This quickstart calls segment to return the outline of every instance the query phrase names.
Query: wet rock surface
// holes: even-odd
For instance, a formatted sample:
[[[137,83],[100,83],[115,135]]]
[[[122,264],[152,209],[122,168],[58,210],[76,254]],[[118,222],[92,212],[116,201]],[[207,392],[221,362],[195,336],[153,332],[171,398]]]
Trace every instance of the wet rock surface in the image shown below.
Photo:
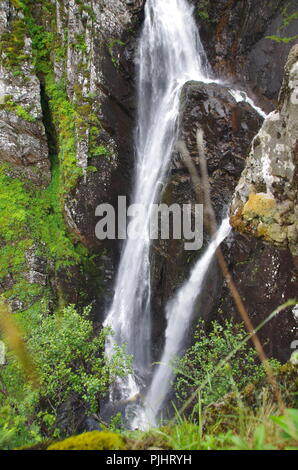
[[[23,273],[28,282],[51,288],[54,298],[63,292],[66,301],[88,303],[97,301],[97,311],[103,313],[111,297],[121,246],[116,242],[101,242],[95,238],[95,207],[102,203],[116,204],[118,195],[130,194],[134,153],[132,136],[135,124],[135,73],[134,54],[143,17],[144,0],[78,2],[71,0],[63,2],[50,0],[51,12],[43,10],[43,1],[34,2],[35,21],[46,31],[56,35],[50,58],[55,84],[65,84],[66,100],[75,111],[74,164],[60,187],[63,197],[62,210],[68,233],[86,248],[92,260],[86,271],[80,264],[54,269],[52,262],[38,255],[37,245],[33,245],[26,260],[27,266]],[[282,11],[284,1],[217,1],[193,0],[204,46],[215,75],[248,90],[266,110],[274,109],[283,74],[283,69],[291,44],[277,43],[264,37],[270,35],[292,36],[296,34],[297,20],[278,30],[284,19]],[[50,91],[42,73],[37,73],[32,62],[32,39],[26,30],[21,53],[20,73],[15,74],[8,65],[6,55],[1,51],[0,73],[0,161],[9,165],[10,178],[21,178],[41,189],[47,188],[53,176],[53,162],[49,161],[53,149],[59,153],[59,134],[65,140],[62,125],[41,102],[48,102]],[[236,102],[224,85],[188,83],[181,96],[180,137],[185,142],[198,168],[195,132],[199,125],[205,132],[208,168],[214,206],[219,221],[226,210],[245,164],[251,142],[261,126],[263,120],[248,104]],[[232,271],[248,304],[256,322],[290,295],[294,295],[295,283],[294,259],[288,250],[281,251],[258,240],[237,234],[226,250]],[[155,243],[152,252],[153,325],[156,357],[162,344],[165,321],[163,313],[166,302],[187,277],[193,264],[201,252],[185,252],[182,240]],[[206,319],[218,317],[220,308],[225,316],[234,315],[233,305],[215,264],[207,281],[204,298],[198,300],[197,316],[204,310]],[[181,163],[178,154],[174,154],[168,182],[163,195],[166,204],[195,202],[189,175]],[[290,312],[276,320],[264,335],[272,339],[268,352],[285,358],[288,341],[292,336],[293,316]],[[297,176],[285,150],[281,157],[282,164],[274,163],[282,191],[287,197],[279,202],[289,229],[294,200],[288,197],[288,191]],[[23,19],[22,13],[10,1],[6,0],[0,4],[0,33],[12,32],[14,21]],[[271,120],[269,132],[282,134],[273,141],[285,144],[287,126],[281,133],[277,127],[287,124],[288,107],[280,106],[280,121]],[[295,232],[290,230],[285,238],[276,225],[272,233],[278,246],[289,247],[295,255]],[[9,273],[1,285],[2,292],[12,288],[14,273]],[[67,186],[69,178],[78,171],[79,175],[71,189]],[[266,284],[266,301],[262,301],[261,283]],[[25,306],[14,298],[17,310]],[[286,85],[281,95],[289,96]],[[297,3],[289,2],[289,12]],[[291,133],[296,132],[293,119]],[[295,147],[291,146],[295,158]]]
[[[253,108],[245,102],[237,103],[227,88],[218,84],[206,84],[198,82],[189,82],[184,87],[181,97],[181,109],[179,118],[180,124],[179,139],[184,141],[199,172],[199,159],[196,140],[196,130],[202,127],[205,137],[206,153],[213,206],[219,222],[225,215],[234,190],[245,164],[251,141],[261,125],[262,119]],[[188,278],[191,268],[203,251],[209,239],[209,235],[204,233],[204,248],[198,251],[185,251],[184,246],[185,240],[177,240],[161,241],[153,246],[153,281],[152,292],[154,313],[153,330],[159,348],[162,341],[165,324],[164,316],[160,313],[164,311],[166,303],[180,285]],[[163,199],[169,205],[175,203],[184,204],[196,202],[190,175],[182,163],[179,154],[174,153],[169,178],[165,189]],[[198,316],[203,309],[205,318],[208,319],[221,287],[222,280],[215,264],[211,271],[204,299],[198,299],[197,312]]]
[[[253,141],[245,169],[236,188],[231,207],[231,223],[234,228],[247,236],[236,235],[230,257],[232,270],[248,309],[251,313],[254,322],[259,324],[270,312],[290,298],[295,298],[298,292],[297,235],[297,121],[297,75],[298,45],[291,50],[285,69],[285,75],[279,98],[278,108],[265,119],[262,128]],[[264,328],[261,335],[267,342],[268,353],[285,360],[289,359],[291,352],[291,344],[297,337],[297,319],[293,309],[289,309]],[[225,296],[222,309],[227,312],[227,300]],[[268,241],[270,244],[261,243],[258,238]],[[230,314],[234,310],[231,303]],[[279,249],[273,248],[275,244]]]
[[[240,0],[217,0],[213,1],[203,0],[193,0],[195,12],[200,29],[201,35],[208,57],[217,77],[228,80],[246,88],[251,94],[255,94],[267,111],[274,109],[283,78],[283,68],[293,41],[288,43],[282,42],[276,42],[271,39],[267,39],[268,36],[291,37],[297,36],[298,24],[298,19],[291,22],[286,21],[289,15],[298,9],[295,0],[288,2],[281,0],[276,1]]]
[[[219,223],[227,211],[250,149],[250,143],[262,124],[262,119],[247,103],[236,103],[228,89],[216,84],[205,84],[190,82],[184,88],[181,98],[180,131],[179,137],[184,141],[199,172],[199,162],[195,135],[197,127],[202,127],[205,135],[206,153],[213,206]],[[224,252],[234,279],[255,326],[259,325],[273,310],[290,298],[296,298],[298,285],[295,259],[289,250],[279,250],[271,245],[243,235],[233,232],[224,245]],[[162,313],[168,300],[188,276],[192,266],[204,248],[198,252],[184,252],[183,241],[170,240],[156,244],[153,249],[153,289],[155,352],[159,350],[163,342],[163,334],[166,323]],[[202,317],[208,322],[213,319],[222,320],[231,316],[240,320],[229,292],[215,261],[206,279],[202,296],[198,299],[194,316],[194,327],[198,318]],[[291,354],[291,344],[297,337],[297,321],[291,307],[273,320],[261,331],[260,336],[268,354],[283,361],[288,360]],[[196,202],[189,174],[182,165],[179,155],[174,154],[169,182],[164,192],[164,200],[166,204]],[[250,187],[246,181],[242,186],[246,189]],[[206,233],[204,247],[209,239]]]
[[[246,308],[255,327],[259,325],[278,307],[290,299],[295,299],[298,291],[298,275],[295,260],[289,250],[281,250],[254,238],[245,236],[233,231],[230,242],[224,246],[224,253],[229,264],[229,268]],[[290,307],[282,312],[261,329],[259,335],[265,348],[266,353],[271,357],[277,358],[282,361],[288,361],[293,351],[291,347],[293,341],[297,340],[298,331],[294,308]],[[223,289],[210,318],[215,318],[219,320],[232,317],[239,321],[241,320],[225,283]]]
[[[248,233],[271,242],[280,247],[289,248],[294,256],[298,257],[298,215],[297,211],[298,191],[297,167],[298,143],[298,101],[297,97],[298,87],[298,45],[292,49],[286,66],[284,82],[281,91],[277,110],[271,113],[265,121],[260,131],[253,141],[251,150],[246,167],[237,186],[231,208],[231,224],[241,232]]]

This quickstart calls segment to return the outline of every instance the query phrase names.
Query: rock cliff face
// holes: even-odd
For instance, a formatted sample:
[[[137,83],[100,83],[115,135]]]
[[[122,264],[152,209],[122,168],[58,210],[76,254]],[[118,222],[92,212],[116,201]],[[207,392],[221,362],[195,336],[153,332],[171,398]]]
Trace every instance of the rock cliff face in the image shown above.
[[[181,98],[180,129],[180,138],[184,141],[199,172],[199,165],[195,134],[198,127],[203,128],[205,136],[206,153],[213,206],[219,222],[228,209],[236,187],[248,192],[251,188],[251,181],[247,182],[246,169],[237,187],[243,167],[253,168],[257,175],[259,166],[251,162],[251,154],[246,162],[252,142],[263,120],[247,103],[236,103],[228,89],[220,85],[212,84],[208,85],[192,82],[185,85]],[[258,325],[279,305],[289,298],[295,298],[298,287],[297,271],[294,258],[289,250],[281,251],[272,246],[234,231],[224,245],[224,252],[229,264],[230,270],[254,324]],[[163,340],[165,321],[160,314],[169,298],[188,276],[192,266],[202,252],[185,252],[183,246],[184,241],[172,241],[159,243],[154,247],[159,256],[154,256],[153,289],[155,353],[157,353]],[[234,317],[239,320],[235,306],[216,263],[211,268],[202,296],[198,300],[194,321],[203,316],[207,321]],[[295,340],[297,333],[297,325],[293,309],[288,309],[282,316],[273,320],[260,334],[268,354],[286,361],[291,353],[291,343]],[[196,203],[189,175],[175,153],[169,181],[164,193],[164,199],[167,204],[177,202],[181,203]],[[290,192],[296,187],[292,180],[287,186]],[[284,134],[291,140],[291,134],[286,134],[286,128]],[[233,208],[237,199],[234,195]],[[205,234],[205,243],[209,235]],[[292,218],[297,217],[292,211]],[[246,231],[251,234],[251,228]]]
[[[263,120],[251,106],[243,102],[237,103],[227,88],[217,84],[205,84],[198,82],[189,82],[184,87],[181,97],[179,139],[185,142],[193,160],[199,171],[199,160],[196,141],[196,131],[198,127],[203,129],[205,137],[206,149],[206,156],[210,177],[211,195],[214,208],[219,222],[224,217],[236,185],[244,167],[251,141],[261,124]],[[196,260],[202,253],[204,248],[198,251],[185,251],[184,246],[185,240],[169,240],[156,243],[153,253],[153,278],[152,295],[155,314],[154,329],[158,350],[163,337],[164,327],[163,320],[160,314],[176,289],[188,278],[191,268]],[[164,201],[169,205],[175,203],[184,204],[196,202],[190,175],[175,152],[172,161],[172,165],[167,186],[164,191]],[[211,274],[213,281],[197,308],[198,316],[204,313],[205,319],[209,318],[222,284],[221,276],[215,265]],[[209,235],[205,233],[205,242],[209,241]]]
[[[231,224],[241,232],[248,233],[271,242],[280,247],[289,248],[294,256],[298,256],[298,214],[297,210],[298,194],[298,45],[296,45],[290,53],[285,70],[285,76],[279,99],[278,108],[268,116],[252,144],[252,148],[246,166],[236,190],[231,209]]]
[[[243,0],[193,0],[202,38],[208,58],[217,77],[236,83],[250,91],[264,107],[268,111],[273,109],[283,80],[283,68],[293,42],[286,43],[281,41],[277,43],[267,38],[272,36],[285,37],[296,37],[298,28],[298,20],[289,21],[290,15],[297,10],[297,2],[294,0],[287,2],[280,0],[273,1]]]
[[[143,13],[144,0],[3,0],[0,5],[0,293],[7,297],[15,310],[54,309],[68,302],[79,304],[96,303],[96,312],[102,312],[111,295],[119,254],[118,242],[101,242],[95,238],[95,207],[102,202],[116,204],[118,195],[130,194],[134,150],[132,135],[135,117],[134,53]],[[278,43],[264,37],[279,34],[278,29],[296,3],[287,1],[287,12],[283,0],[262,2],[256,1],[192,0],[204,45],[214,74],[255,94],[265,109],[272,110],[275,105],[290,44]],[[196,165],[195,129],[202,125],[206,134],[208,163],[213,202],[219,219],[228,204],[245,164],[251,141],[261,126],[261,118],[245,103],[236,103],[225,86],[188,83],[181,98],[180,136],[186,143]],[[294,295],[297,287],[292,254],[244,235],[235,234],[232,245],[226,248],[231,268],[247,301],[248,309],[258,322],[284,299]],[[262,133],[272,133],[272,144],[267,161],[271,159],[276,173],[271,189],[274,199],[274,228],[259,234],[296,253],[291,188],[297,176],[291,164],[297,165],[295,147],[291,142],[292,155],[278,147],[287,159],[287,167],[273,160],[276,145],[288,145],[286,131],[296,132],[295,122],[287,117],[297,109],[290,105],[288,88],[285,83],[278,110],[264,125]],[[197,255],[185,253],[180,242],[156,244],[152,252],[153,280],[154,333],[156,349],[161,345],[163,328],[162,310],[168,298],[186,277]],[[209,319],[219,314],[234,315],[233,305],[215,265],[202,304]],[[168,182],[164,197],[166,202],[195,202],[188,174],[174,154]],[[267,199],[258,201],[248,193],[266,193],[265,184],[252,181],[259,167],[252,171],[248,167],[234,201],[235,208],[260,202],[261,211],[268,209]],[[270,353],[286,356],[294,319],[289,312],[263,336],[276,339]],[[251,219],[238,216],[244,230],[256,233],[258,214]],[[297,28],[297,20],[284,25],[279,35],[294,36]],[[248,165],[256,163],[263,145],[262,141],[251,153]],[[255,190],[247,192],[246,182],[256,185]],[[288,65],[287,72],[295,79],[292,68]],[[266,285],[265,301],[261,288]],[[276,332],[284,330],[285,338]]]
[[[103,286],[111,281],[118,245],[106,245],[95,239],[95,207],[101,203],[114,202],[119,194],[128,193],[130,171],[133,155],[131,138],[134,115],[133,68],[133,42],[138,30],[142,4],[139,0],[123,2],[119,0],[82,2],[78,0],[5,1],[0,4],[0,143],[1,190],[7,211],[3,216],[4,222],[1,227],[1,288],[15,309],[28,309],[46,297],[62,302],[88,302],[101,295]],[[32,276],[31,264],[38,275]]]
[[[277,305],[282,304],[284,300],[296,297],[298,289],[297,250],[298,233],[297,228],[297,148],[298,142],[297,121],[298,45],[291,50],[285,69],[285,76],[279,97],[278,108],[266,118],[260,131],[254,139],[245,169],[236,188],[231,207],[231,222],[234,229],[250,237],[235,236],[234,248],[230,255],[233,274],[238,279],[240,291],[251,309],[252,315],[258,322]],[[289,310],[266,328],[262,335],[268,338],[268,352],[284,360],[289,358],[291,342],[297,338],[297,320],[294,310]],[[221,309],[227,313],[228,299],[224,296]],[[271,244],[266,244],[256,239],[263,239]],[[272,245],[276,245],[280,249],[275,249]]]

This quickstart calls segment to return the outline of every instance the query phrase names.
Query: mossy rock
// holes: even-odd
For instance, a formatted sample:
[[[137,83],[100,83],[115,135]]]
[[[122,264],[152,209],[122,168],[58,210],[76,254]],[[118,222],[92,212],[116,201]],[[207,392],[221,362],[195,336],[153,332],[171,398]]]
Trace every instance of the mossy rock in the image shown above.
[[[120,436],[114,433],[107,431],[99,432],[101,431],[92,431],[79,435],[68,438],[60,442],[50,445],[47,450],[124,450],[125,446],[124,442]]]
[[[231,430],[236,432],[238,427],[239,403],[236,393],[232,392],[222,397],[222,399],[208,405],[204,413],[204,429],[206,433],[213,433],[215,428],[217,433],[225,433]]]
[[[169,443],[167,438],[159,432],[153,430],[148,432],[143,433],[139,431],[134,431],[130,433],[125,437],[126,447],[127,450],[151,450],[155,449],[164,450],[171,450],[172,448]],[[166,434],[170,434],[171,428],[162,428],[159,430]]]
[[[276,201],[271,197],[267,195],[262,193],[258,194],[251,193],[248,200],[244,206],[242,214],[245,219],[250,220],[256,217],[260,218],[265,221],[266,220],[272,221],[274,217],[276,209]]]

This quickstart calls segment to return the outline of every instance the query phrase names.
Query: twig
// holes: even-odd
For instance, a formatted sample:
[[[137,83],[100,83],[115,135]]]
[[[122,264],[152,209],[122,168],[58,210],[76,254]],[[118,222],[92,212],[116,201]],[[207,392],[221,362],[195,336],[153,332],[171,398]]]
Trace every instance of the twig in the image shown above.
[[[238,345],[235,349],[228,354],[225,358],[220,361],[208,377],[208,378],[203,381],[196,389],[190,397],[184,404],[182,408],[178,411],[180,416],[184,413],[191,404],[196,397],[204,388],[208,384],[210,379],[211,379],[220,371],[221,371],[226,363],[231,360],[234,355],[251,339],[252,335],[259,331],[276,316],[280,313],[287,308],[291,306],[296,305],[297,302],[294,300],[289,300],[284,304],[280,306],[275,310],[262,322],[255,328],[253,333],[248,334]]]
[[[0,389],[0,393],[2,393],[6,398],[8,397],[8,393],[6,385],[3,378],[1,374],[0,375],[0,383],[2,387],[2,389]]]
[[[198,203],[202,202],[201,189],[202,187],[205,206],[204,209],[204,221],[207,221],[206,225],[208,230],[211,235],[215,235],[217,231],[217,225],[214,210],[212,205],[211,194],[204,142],[204,135],[202,129],[197,129],[197,144],[200,160],[201,179],[199,178],[198,173],[187,149],[185,143],[179,143],[178,148],[182,155],[185,164],[190,174],[192,180]],[[280,389],[277,383],[261,343],[258,337],[230,272],[220,246],[216,251],[218,262],[231,294],[237,309],[251,337],[252,342],[262,363],[266,373],[268,382],[272,387],[281,413],[283,413],[285,408]]]

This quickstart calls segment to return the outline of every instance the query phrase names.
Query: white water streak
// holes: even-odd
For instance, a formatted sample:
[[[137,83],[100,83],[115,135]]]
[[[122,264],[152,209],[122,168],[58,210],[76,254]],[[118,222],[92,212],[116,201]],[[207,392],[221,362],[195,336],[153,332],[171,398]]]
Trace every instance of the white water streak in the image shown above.
[[[135,137],[136,163],[132,202],[148,208],[148,219],[143,228],[143,235],[136,240],[128,239],[124,245],[116,281],[113,301],[104,326],[110,326],[116,334],[107,341],[106,352],[108,356],[112,355],[115,344],[127,344],[127,352],[134,356],[134,373],[125,379],[119,379],[114,390],[112,389],[110,399],[128,400],[139,393],[150,368],[151,327],[150,298],[151,294],[150,277],[150,241],[149,232],[150,206],[159,200],[176,139],[180,92],[186,82],[192,80],[209,83],[207,61],[193,16],[193,7],[185,0],[147,0],[145,11],[145,20],[142,32],[137,56],[138,76],[138,126]],[[184,337],[191,320],[196,300],[201,292],[205,277],[217,247],[229,233],[230,227],[225,219],[217,235],[195,267],[190,277],[167,307],[167,317],[168,321],[165,346],[160,365],[154,375],[146,400],[144,408],[136,404],[130,407],[128,421],[135,427],[143,428],[156,422],[159,412],[168,392],[172,378],[172,370],[169,366],[172,359],[180,352]],[[236,101],[246,101],[264,118],[265,114],[245,93],[230,89]]]
[[[267,114],[258,106],[255,103],[247,94],[246,92],[236,89],[230,89],[229,91],[232,96],[233,96],[237,103],[242,101],[246,102],[261,116],[265,119],[267,116]]]
[[[149,208],[160,196],[161,188],[165,178],[176,137],[180,92],[183,85],[190,80],[207,81],[206,60],[204,52],[193,17],[193,9],[186,0],[148,0],[145,9],[145,21],[141,36],[137,60],[139,69],[138,88],[138,127],[136,135],[136,150],[137,156],[133,202],[148,208],[148,220],[150,214]],[[118,381],[118,396],[124,399],[128,399],[139,390],[138,380],[142,381],[148,371],[150,362],[151,329],[150,318],[150,270],[149,255],[151,243],[149,237],[149,224],[145,223],[143,236],[136,240],[127,240],[122,255],[116,282],[114,299],[104,325],[111,327],[116,335],[107,342],[106,353],[112,355],[114,344],[127,344],[127,352],[133,355],[135,375],[125,380]]]
[[[197,262],[191,273],[190,277],[179,290],[174,298],[167,305],[166,310],[168,323],[166,333],[165,347],[160,364],[155,372],[153,380],[146,398],[144,416],[142,417],[143,423],[143,427],[156,425],[158,415],[168,393],[173,376],[173,370],[171,363],[181,351],[185,335],[190,325],[196,302],[202,291],[205,279],[212,261],[214,257],[216,250],[229,234],[231,230],[228,217],[223,222],[216,235],[211,242],[203,255]]]

